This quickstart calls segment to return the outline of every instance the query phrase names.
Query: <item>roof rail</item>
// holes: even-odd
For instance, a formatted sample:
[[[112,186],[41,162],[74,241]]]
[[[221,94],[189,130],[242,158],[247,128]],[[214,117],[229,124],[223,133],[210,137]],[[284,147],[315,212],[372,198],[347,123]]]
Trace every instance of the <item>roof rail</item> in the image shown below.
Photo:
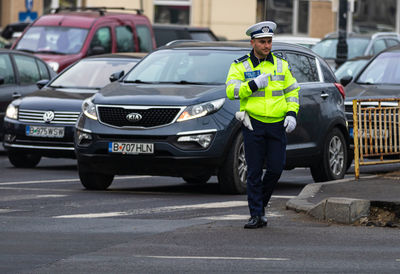
[[[58,7],[60,8],[51,9],[51,13],[59,13],[63,11],[95,11],[99,12],[100,15],[103,16],[107,10],[116,10],[135,11],[139,15],[143,14],[143,10],[141,9],[127,9],[123,7]]]
[[[180,39],[182,40],[174,40],[169,42],[165,44],[165,46],[169,46],[183,43],[188,42],[205,42],[200,40],[184,39]]]

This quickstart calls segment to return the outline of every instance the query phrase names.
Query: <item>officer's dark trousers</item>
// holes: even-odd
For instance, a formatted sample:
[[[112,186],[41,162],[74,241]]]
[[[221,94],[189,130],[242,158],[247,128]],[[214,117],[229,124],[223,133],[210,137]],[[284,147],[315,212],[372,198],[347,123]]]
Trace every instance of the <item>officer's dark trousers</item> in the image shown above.
[[[286,136],[285,129],[283,125],[283,121],[276,123],[263,123],[250,117],[253,129],[253,132],[242,125],[242,131],[244,139],[245,155],[248,170],[247,181],[247,187],[248,203],[251,216],[260,216],[264,215],[264,209],[267,205],[270,199],[275,186],[279,179],[284,168],[286,156]],[[266,163],[266,172],[262,178],[264,162]]]

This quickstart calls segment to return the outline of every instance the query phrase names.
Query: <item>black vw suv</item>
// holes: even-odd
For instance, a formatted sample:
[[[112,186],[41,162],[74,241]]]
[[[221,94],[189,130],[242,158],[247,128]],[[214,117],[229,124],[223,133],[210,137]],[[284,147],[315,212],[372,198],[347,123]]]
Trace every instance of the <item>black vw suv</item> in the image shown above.
[[[93,96],[85,100],[82,106],[82,112],[76,124],[75,143],[80,180],[85,188],[99,190],[108,188],[117,174],[140,174],[182,177],[186,182],[197,184],[206,183],[211,175],[217,175],[221,191],[225,193],[244,193],[246,189],[246,176],[247,170],[240,124],[234,116],[239,109],[239,101],[231,101],[226,98],[225,81],[231,63],[251,50],[249,43],[235,42],[177,42],[154,51],[146,57],[122,79],[106,86]],[[278,57],[288,60],[293,73],[300,85],[300,106],[297,129],[288,135],[287,158],[286,168],[310,167],[314,181],[324,181],[342,178],[345,174],[349,140],[344,108],[344,91],[325,61],[305,47],[283,43],[274,43],[273,51]]]

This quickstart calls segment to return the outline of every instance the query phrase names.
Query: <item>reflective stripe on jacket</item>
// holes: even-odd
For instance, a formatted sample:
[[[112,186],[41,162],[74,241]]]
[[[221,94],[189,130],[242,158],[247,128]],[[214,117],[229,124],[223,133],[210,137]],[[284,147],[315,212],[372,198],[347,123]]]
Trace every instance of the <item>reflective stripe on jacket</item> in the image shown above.
[[[227,77],[226,86],[226,93],[228,98],[232,100],[236,99],[240,99],[240,111],[244,111],[248,112],[250,116],[264,122],[276,122],[281,120],[285,117],[287,112],[292,112],[297,114],[299,107],[299,98],[298,93],[300,88],[296,80],[292,75],[286,61],[279,58],[272,54],[274,63],[273,64],[269,61],[262,61],[258,66],[254,67],[250,58],[240,58],[238,62],[232,63]],[[253,92],[248,83],[262,73],[271,74],[268,80],[268,86]]]

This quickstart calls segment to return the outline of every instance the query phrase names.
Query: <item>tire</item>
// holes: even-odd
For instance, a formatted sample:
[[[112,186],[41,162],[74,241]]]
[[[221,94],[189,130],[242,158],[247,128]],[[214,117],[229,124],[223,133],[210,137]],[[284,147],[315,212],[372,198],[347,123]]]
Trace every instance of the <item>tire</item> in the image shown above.
[[[106,190],[111,184],[114,178],[114,175],[91,172],[85,171],[85,169],[81,167],[78,162],[78,168],[79,176],[81,183],[86,189],[91,190]]]
[[[218,176],[219,188],[222,193],[231,194],[242,194],[246,193],[247,170],[247,166],[245,158],[243,138],[240,132],[235,138],[231,146],[231,148],[222,166],[218,172]]]
[[[211,174],[202,174],[192,177],[187,176],[183,177],[182,177],[185,182],[189,184],[206,184],[211,177]]]
[[[334,128],[327,136],[325,141],[320,160],[317,164],[311,167],[311,174],[315,182],[321,182],[333,180],[342,179],[347,171],[347,166],[348,152],[346,142],[344,136],[338,128]]]
[[[18,168],[32,168],[37,166],[41,159],[40,155],[24,153],[24,152],[9,151],[8,154],[8,158],[12,165]]]

